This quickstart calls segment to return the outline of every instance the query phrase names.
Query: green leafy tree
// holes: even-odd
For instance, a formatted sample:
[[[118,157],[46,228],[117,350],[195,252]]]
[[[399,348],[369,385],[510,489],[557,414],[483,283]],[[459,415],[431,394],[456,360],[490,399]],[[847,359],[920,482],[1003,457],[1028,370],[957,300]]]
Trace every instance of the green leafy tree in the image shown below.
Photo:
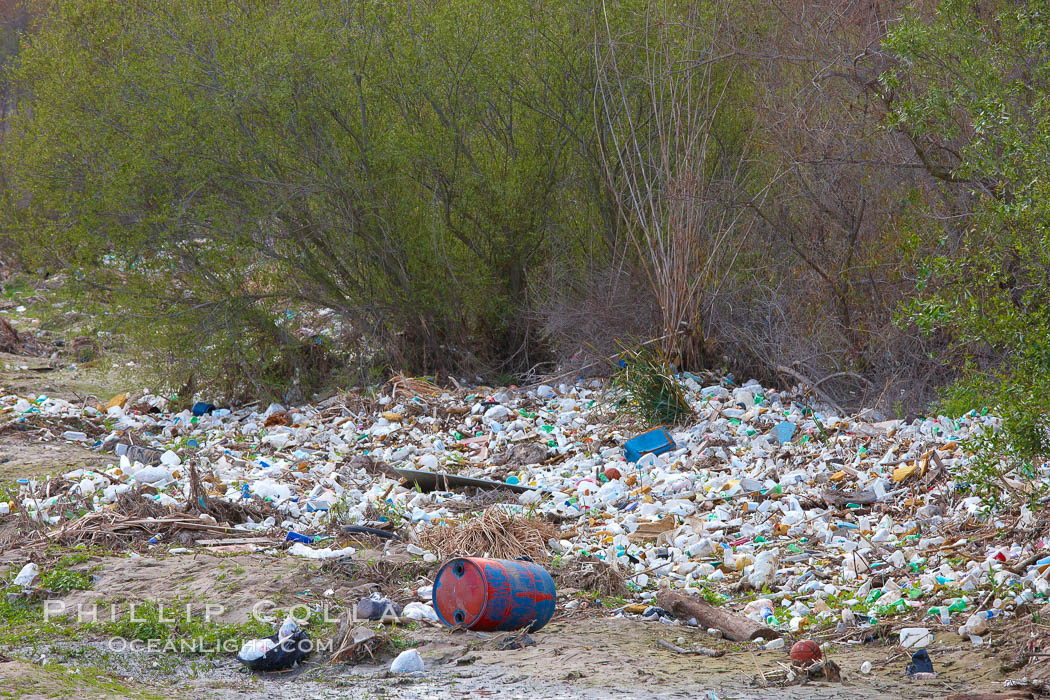
[[[1050,394],[1050,133],[1050,5],[1046,2],[970,2],[943,0],[931,17],[912,12],[889,33],[887,45],[898,65],[882,77],[891,108],[891,125],[910,140],[926,169],[948,188],[962,189],[970,200],[967,216],[932,229],[937,235],[924,243],[932,247],[920,280],[920,293],[908,309],[908,317],[925,330],[949,332],[969,353],[964,376],[949,393],[947,406],[955,411],[989,405],[1002,416],[1002,432],[984,437],[976,478],[993,500],[1002,492],[1003,478],[1011,468],[1026,474],[1050,453],[1047,399]]]
[[[447,0],[427,3],[170,0],[66,0],[55,3],[10,73],[24,105],[12,116],[2,164],[10,183],[5,221],[26,258],[41,268],[69,270],[73,291],[105,302],[140,346],[157,354],[175,385],[211,376],[246,377],[257,394],[298,381],[304,390],[319,379],[332,354],[323,338],[303,337],[300,311],[330,309],[340,321],[340,344],[358,359],[393,362],[419,371],[494,363],[522,344],[527,330],[517,326],[530,274],[552,251],[591,231],[570,203],[577,198],[579,153],[571,133],[589,118],[590,105],[579,97],[585,51],[589,11],[585,5]]]

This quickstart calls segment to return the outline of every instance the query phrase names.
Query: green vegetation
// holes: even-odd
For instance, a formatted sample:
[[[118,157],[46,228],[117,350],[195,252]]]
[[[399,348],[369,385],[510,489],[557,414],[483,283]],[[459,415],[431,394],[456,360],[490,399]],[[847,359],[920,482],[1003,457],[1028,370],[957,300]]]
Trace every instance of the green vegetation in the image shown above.
[[[91,575],[83,572],[74,571],[67,569],[56,568],[46,570],[40,575],[39,586],[46,590],[60,592],[76,590],[90,590],[93,586]]]
[[[280,390],[294,379],[307,389],[325,376],[336,338],[299,332],[324,318],[302,313],[328,308],[353,324],[338,345],[374,362],[423,367],[444,365],[442,345],[479,339],[506,351],[520,336],[512,310],[523,302],[529,270],[543,261],[544,251],[576,233],[579,210],[562,205],[582,194],[573,172],[590,106],[578,99],[582,77],[575,64],[586,60],[586,10],[571,4],[528,5],[466,1],[421,5],[407,22],[404,7],[386,3],[246,3],[238,5],[204,0],[174,4],[156,0],[133,6],[89,0],[55,3],[48,18],[28,40],[11,77],[32,108],[14,114],[5,140],[4,165],[13,198],[7,223],[30,266],[73,271],[68,283],[87,297],[106,300],[125,331],[148,351],[175,356],[173,387],[222,376],[248,380],[255,391]],[[110,52],[115,36],[123,47],[119,57]],[[392,355],[372,357],[377,345]]]
[[[386,638],[388,643],[394,654],[398,654],[407,649],[419,646],[420,642],[416,640],[408,633],[418,628],[418,625],[411,621],[404,624],[396,625],[392,625]]]
[[[89,590],[93,588],[92,573],[102,568],[100,564],[85,570],[76,571],[71,568],[84,563],[96,555],[85,547],[85,551],[76,551],[67,554],[63,554],[56,560],[39,565],[39,576],[35,585],[44,590],[55,592],[66,592],[76,590]],[[20,566],[13,566],[8,570],[6,584],[7,586],[20,570]]]
[[[626,396],[626,408],[642,417],[649,425],[677,425],[692,416],[692,410],[684,395],[684,391],[673,375],[673,369],[659,349],[655,344],[631,349],[624,347],[621,353],[623,367],[613,376],[613,386],[624,392]]]
[[[89,630],[101,636],[122,638],[126,640],[152,641],[161,648],[169,645],[177,651],[181,642],[192,643],[209,654],[228,654],[229,645],[239,645],[248,639],[265,637],[273,634],[273,625],[254,619],[242,624],[219,623],[205,620],[202,615],[187,615],[185,606],[176,602],[162,606],[154,601],[136,605],[134,611],[128,610],[115,619],[109,619],[86,625]]]
[[[1050,99],[1050,27],[1048,2],[974,3],[944,0],[930,19],[913,13],[890,31],[886,44],[899,61],[883,78],[893,97],[890,124],[913,140],[942,180],[968,188],[974,202],[957,228],[932,228],[921,242],[931,251],[920,269],[919,292],[908,308],[909,317],[928,333],[945,332],[965,351],[965,371],[946,396],[945,409],[956,415],[987,405],[1002,418],[1002,432],[985,435],[977,445],[980,455],[971,474],[974,490],[995,506],[1004,492],[1002,476],[1015,468],[1021,481],[1032,475],[1035,465],[1050,452],[1050,435],[1046,399],[1050,391],[1050,299],[1047,271],[1050,260]]]
[[[563,364],[577,367],[637,338],[658,340],[659,352],[629,351],[617,380],[644,421],[673,424],[689,414],[667,377],[682,370],[723,365],[741,377],[806,385],[848,408],[872,405],[903,418],[933,409],[956,416],[987,408],[1002,417],[1002,429],[981,437],[968,487],[995,507],[1005,495],[1040,498],[1025,488],[1050,451],[1050,283],[1050,99],[1050,1],[905,2],[892,22],[858,5],[793,10],[728,0],[592,2],[442,0],[427,3],[170,0],[31,0],[24,9],[0,3],[0,118],[0,254],[15,267],[0,293],[39,312],[43,327],[106,331],[107,344],[127,340],[178,398],[304,397],[321,387],[378,381],[394,370],[443,378],[455,373],[505,382]],[[46,276],[50,306],[35,299],[33,281]]]
[[[117,329],[160,362],[172,389],[283,394],[290,388],[304,392],[353,369],[358,378],[373,378],[375,368],[482,370],[506,378],[549,357],[538,323],[523,314],[554,293],[576,294],[578,281],[547,287],[553,278],[621,258],[626,225],[618,190],[644,175],[648,164],[635,160],[623,171],[608,145],[629,138],[642,148],[661,148],[661,122],[675,120],[676,96],[652,100],[654,71],[704,56],[719,27],[702,24],[720,16],[715,4],[701,12],[638,0],[598,9],[589,3],[447,1],[411,7],[397,3],[241,3],[151,0],[132,7],[103,0],[49,2],[44,19],[27,35],[9,76],[22,105],[9,119],[0,159],[7,193],[3,224],[26,267],[39,272],[62,271],[70,298],[100,314],[98,325]],[[721,97],[689,114],[719,145],[717,150],[685,140],[674,147],[705,170],[705,189],[730,176],[742,187],[737,160],[753,122],[737,105],[750,98],[746,76],[716,64],[700,74],[681,73],[678,86],[692,95],[715,89]],[[611,104],[595,119],[595,32],[601,26],[601,50],[616,59],[604,83],[628,109]],[[660,218],[689,221],[670,180],[661,184]],[[640,37],[666,48],[658,65],[641,46]],[[685,317],[669,310],[663,316],[696,324],[700,312],[693,303]],[[674,279],[695,289],[688,267],[677,266]],[[711,277],[717,269],[706,257],[698,257]],[[721,235],[712,218],[705,237]]]
[[[66,638],[74,636],[75,630],[62,618],[54,618],[44,622],[43,605],[41,601],[22,597],[9,596],[8,593],[16,593],[12,588],[4,588],[0,600],[0,644],[17,646],[51,638]]]
[[[374,504],[380,520],[390,522],[392,526],[395,530],[403,525],[409,515],[406,506],[404,502],[395,502],[389,500],[376,501]]]
[[[130,683],[115,676],[112,671],[95,665],[86,665],[78,664],[74,669],[59,663],[46,663],[29,666],[17,675],[15,688],[0,690],[0,697],[107,697],[140,698],[147,700],[165,698],[165,694],[159,693],[135,683]]]
[[[709,588],[699,581],[695,581],[689,585],[699,589],[700,596],[711,605],[720,606],[728,602],[730,598],[715,591]],[[744,595],[741,600],[753,599],[758,597],[758,594],[751,596]]]
[[[265,637],[274,633],[274,625],[254,619],[238,624],[206,620],[202,612],[197,610],[188,615],[185,602],[177,600],[161,604],[155,601],[136,603],[133,610],[129,602],[114,602],[112,609],[107,602],[99,601],[94,611],[86,611],[84,620],[76,620],[76,613],[46,616],[43,599],[18,595],[12,586],[0,591],[0,644],[17,647],[58,640],[93,638],[101,639],[118,637],[128,642],[137,641],[151,643],[156,649],[176,654],[197,653],[208,655],[224,655],[236,650],[247,639]],[[312,611],[302,624],[314,639],[320,640],[332,635],[335,622],[326,621],[321,612]],[[57,581],[67,580],[62,576],[56,576]]]

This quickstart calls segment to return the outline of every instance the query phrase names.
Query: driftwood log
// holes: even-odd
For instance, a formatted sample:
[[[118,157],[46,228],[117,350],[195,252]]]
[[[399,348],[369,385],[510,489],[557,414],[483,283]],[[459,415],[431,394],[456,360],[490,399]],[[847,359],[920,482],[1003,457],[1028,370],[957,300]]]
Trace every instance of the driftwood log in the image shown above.
[[[662,608],[683,619],[695,618],[703,629],[717,629],[721,631],[724,638],[733,641],[751,641],[759,638],[772,639],[780,637],[780,633],[739,614],[733,613],[691,597],[662,589],[657,595],[657,604]]]

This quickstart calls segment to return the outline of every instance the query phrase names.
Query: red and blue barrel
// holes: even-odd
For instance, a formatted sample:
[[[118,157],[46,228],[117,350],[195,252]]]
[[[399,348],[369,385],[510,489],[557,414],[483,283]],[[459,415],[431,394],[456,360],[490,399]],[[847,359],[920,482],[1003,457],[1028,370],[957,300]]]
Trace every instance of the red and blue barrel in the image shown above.
[[[548,623],[554,614],[556,598],[554,580],[544,568],[531,562],[478,558],[457,558],[449,561],[438,571],[433,588],[433,605],[441,621],[448,626],[483,631],[506,631],[526,628],[530,631],[538,630]]]

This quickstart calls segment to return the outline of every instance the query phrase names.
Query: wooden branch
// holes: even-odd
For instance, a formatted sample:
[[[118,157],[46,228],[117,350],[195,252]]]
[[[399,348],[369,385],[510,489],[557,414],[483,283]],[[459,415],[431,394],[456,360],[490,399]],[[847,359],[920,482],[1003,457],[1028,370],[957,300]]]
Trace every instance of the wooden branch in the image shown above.
[[[729,612],[700,600],[666,590],[661,590],[657,595],[657,604],[681,618],[695,618],[703,629],[720,629],[724,638],[734,641],[750,641],[761,638],[774,639],[781,637],[780,633],[739,614]]]
[[[813,384],[814,388],[832,379],[840,377],[850,377],[855,379],[864,384],[870,388],[872,384],[869,380],[862,376],[853,372],[845,371],[841,371],[826,376]]]
[[[829,395],[824,392],[814,383],[796,371],[784,365],[778,365],[775,369],[779,372],[790,375],[811,388],[811,390],[840,414],[844,416],[846,413]]]
[[[657,638],[656,644],[661,647],[680,654],[689,655],[689,654],[706,656],[716,658],[723,656],[726,653],[722,650],[717,650],[700,647],[695,647],[688,649],[680,647],[664,640]]]

